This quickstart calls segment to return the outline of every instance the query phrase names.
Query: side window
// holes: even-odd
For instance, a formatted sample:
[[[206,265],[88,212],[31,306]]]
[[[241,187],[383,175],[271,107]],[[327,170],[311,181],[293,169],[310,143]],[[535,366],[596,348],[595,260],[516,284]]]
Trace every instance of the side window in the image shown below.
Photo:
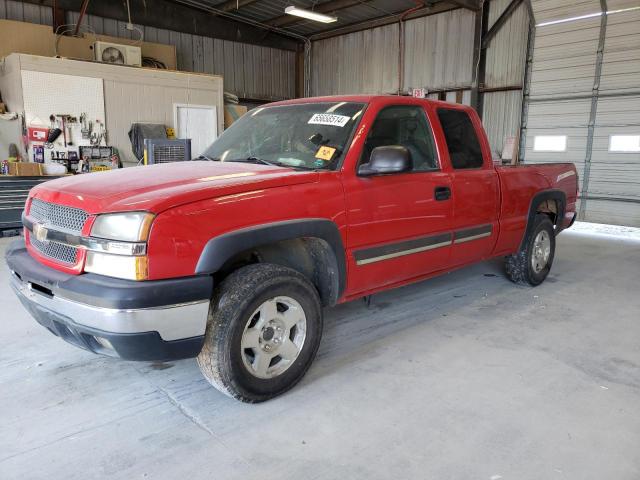
[[[437,157],[433,135],[423,109],[416,106],[402,105],[383,108],[379,113],[368,134],[364,147],[361,163],[367,163],[373,150],[377,147],[399,145],[406,147],[411,155],[413,166],[413,171],[425,171],[438,169]]]
[[[443,129],[447,145],[450,158],[454,169],[480,168],[483,164],[483,158],[479,142],[473,125],[467,113],[461,110],[447,109],[438,109],[437,113]]]

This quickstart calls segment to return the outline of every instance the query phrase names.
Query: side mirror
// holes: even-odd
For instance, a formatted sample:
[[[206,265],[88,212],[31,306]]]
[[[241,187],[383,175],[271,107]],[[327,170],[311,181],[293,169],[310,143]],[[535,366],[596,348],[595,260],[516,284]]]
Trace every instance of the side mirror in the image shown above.
[[[367,176],[398,173],[406,172],[412,170],[412,162],[410,153],[406,147],[397,145],[392,146],[386,146],[376,147],[371,154],[369,163],[363,164],[358,168],[358,176]]]

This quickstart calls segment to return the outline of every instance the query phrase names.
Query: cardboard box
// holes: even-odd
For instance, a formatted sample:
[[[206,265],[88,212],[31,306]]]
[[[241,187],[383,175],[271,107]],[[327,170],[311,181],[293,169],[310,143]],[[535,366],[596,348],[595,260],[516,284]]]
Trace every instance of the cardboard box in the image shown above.
[[[21,53],[51,57],[56,54],[56,37],[50,26],[0,19],[0,58],[13,53]],[[85,60],[93,60],[94,56],[92,48],[94,42],[98,40],[115,43],[133,45],[139,45],[137,41],[130,39],[100,35],[87,35],[81,38],[66,36],[59,36],[57,46],[57,54],[62,57]],[[177,69],[176,46],[149,42],[142,42],[141,47],[142,55],[154,58],[164,63],[170,71]]]
[[[247,107],[239,105],[231,104],[225,104],[224,109],[224,122],[225,128],[227,128],[246,113],[248,111]]]
[[[9,162],[9,175],[16,176],[42,176],[42,164],[38,163],[24,162]]]

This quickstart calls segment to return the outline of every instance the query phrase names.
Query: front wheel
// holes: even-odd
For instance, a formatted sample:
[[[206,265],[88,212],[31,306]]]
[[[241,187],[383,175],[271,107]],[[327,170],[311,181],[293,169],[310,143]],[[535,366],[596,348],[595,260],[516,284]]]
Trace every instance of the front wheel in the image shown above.
[[[555,250],[555,233],[553,225],[549,217],[543,214],[538,214],[534,219],[534,227],[530,235],[526,238],[522,249],[518,253],[505,257],[505,270],[507,275],[514,283],[527,284],[534,286],[541,284],[547,276],[551,268],[553,262]]]
[[[304,375],[311,364],[319,346],[322,330],[322,313],[320,301],[317,291],[307,278],[292,269],[272,264],[254,264],[242,268],[234,272],[222,282],[212,301],[203,349],[198,356],[197,360],[203,374],[214,387],[226,394],[242,401],[252,403],[264,401],[283,393],[295,385]]]

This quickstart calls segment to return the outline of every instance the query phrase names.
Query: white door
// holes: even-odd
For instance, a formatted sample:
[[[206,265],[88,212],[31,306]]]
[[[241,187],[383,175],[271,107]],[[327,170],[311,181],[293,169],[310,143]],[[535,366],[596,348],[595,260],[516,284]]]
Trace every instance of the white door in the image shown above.
[[[190,105],[176,104],[174,107],[175,116],[176,134],[177,138],[191,139],[191,149],[192,157],[196,157],[203,153],[206,149],[217,137],[217,110],[215,106]]]

